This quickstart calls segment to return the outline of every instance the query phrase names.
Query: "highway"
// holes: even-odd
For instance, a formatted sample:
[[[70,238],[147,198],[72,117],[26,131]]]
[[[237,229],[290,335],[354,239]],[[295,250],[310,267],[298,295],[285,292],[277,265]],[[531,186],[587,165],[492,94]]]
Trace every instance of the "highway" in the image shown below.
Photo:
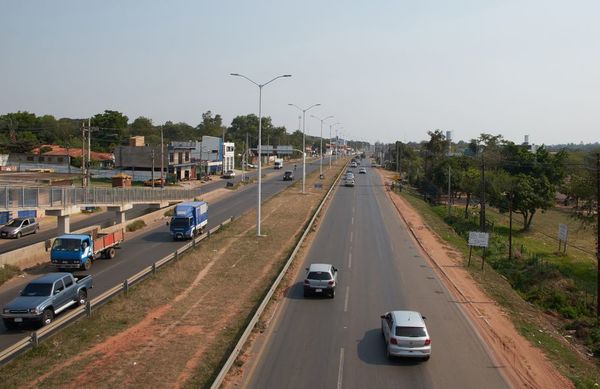
[[[503,388],[509,387],[466,317],[417,248],[384,191],[376,174],[367,169],[367,174],[356,174],[356,187],[338,187],[293,285],[288,290],[263,340],[257,343],[255,352],[247,363],[242,387],[257,388]],[[398,309],[418,310],[424,315],[432,341],[432,358],[426,362],[386,359],[379,316],[388,311]],[[331,263],[339,269],[336,298],[303,298],[304,269],[310,263]]]
[[[111,288],[182,246],[189,241],[172,241],[167,225],[164,225],[149,229],[131,239],[127,239],[121,246],[114,259],[96,261],[88,273],[93,275],[94,287],[88,296],[92,298]],[[232,216],[239,216],[256,206],[256,185],[249,185],[240,189],[223,199],[209,204],[209,229],[215,226]],[[292,182],[288,181],[282,181],[283,169],[280,174],[276,174],[263,180],[262,191],[263,201],[267,199],[298,180]],[[4,349],[30,333],[30,327],[19,331],[6,331],[0,320],[0,349]],[[0,308],[15,297],[22,285],[17,285],[11,288],[7,288],[0,293]],[[319,165],[318,161],[307,162],[307,173],[318,170]],[[53,271],[53,267],[42,268],[40,273]],[[218,187],[225,185],[220,182]]]

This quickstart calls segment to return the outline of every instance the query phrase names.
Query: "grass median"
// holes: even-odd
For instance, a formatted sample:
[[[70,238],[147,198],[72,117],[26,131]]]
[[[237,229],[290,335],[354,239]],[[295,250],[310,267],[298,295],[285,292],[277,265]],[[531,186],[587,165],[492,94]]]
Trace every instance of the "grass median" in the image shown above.
[[[63,386],[70,387],[90,386],[101,387],[133,386],[138,387],[205,387],[210,384],[287,258],[312,214],[343,165],[341,160],[330,170],[326,171],[326,180],[319,180],[317,172],[307,176],[307,194],[300,194],[298,182],[265,202],[262,208],[262,237],[255,237],[255,212],[248,212],[153,276],[131,288],[127,296],[121,295],[93,313],[92,318],[80,320],[6,366],[0,369],[3,385],[11,387]],[[316,182],[324,182],[322,189],[313,188]]]

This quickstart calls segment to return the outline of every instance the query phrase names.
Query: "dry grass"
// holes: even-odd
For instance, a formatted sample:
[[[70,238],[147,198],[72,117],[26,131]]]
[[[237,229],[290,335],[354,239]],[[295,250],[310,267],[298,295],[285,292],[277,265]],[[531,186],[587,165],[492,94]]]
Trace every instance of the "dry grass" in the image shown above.
[[[122,385],[137,386],[170,387],[176,383],[188,387],[204,387],[210,383],[282,266],[306,222],[313,212],[326,189],[314,190],[311,185],[318,180],[318,173],[308,177],[309,195],[300,195],[297,188],[292,187],[266,202],[263,207],[263,233],[268,236],[257,238],[254,231],[255,212],[247,213],[171,265],[159,271],[157,275],[132,288],[127,296],[120,296],[95,312],[92,318],[82,320],[0,370],[4,385],[14,387],[26,385],[41,377],[34,386],[71,386],[116,387]]]

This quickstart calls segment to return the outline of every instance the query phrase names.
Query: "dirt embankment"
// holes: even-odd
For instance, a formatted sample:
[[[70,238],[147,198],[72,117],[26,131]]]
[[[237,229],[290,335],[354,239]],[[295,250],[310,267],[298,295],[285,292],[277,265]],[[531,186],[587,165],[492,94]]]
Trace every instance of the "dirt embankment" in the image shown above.
[[[504,369],[505,376],[514,387],[523,388],[572,388],[572,384],[568,379],[558,373],[553,365],[547,359],[540,349],[535,347],[517,331],[506,312],[484,292],[463,266],[464,260],[463,256],[437,236],[425,223],[417,211],[398,194],[388,190],[388,194],[399,214],[410,229],[414,237],[422,249],[424,256],[429,259],[440,278],[461,305],[494,357]],[[390,183],[394,173],[378,170],[382,179],[386,184]]]
[[[307,195],[300,194],[297,184],[263,204],[262,237],[255,237],[255,212],[249,212],[210,238],[202,242],[197,248],[140,285],[131,289],[128,296],[120,296],[94,313],[93,318],[83,320],[43,344],[40,352],[28,354],[0,370],[5,383],[11,386],[37,387],[41,386],[80,387],[201,387],[210,382],[212,375],[243,328],[256,305],[287,257],[303,227],[326,190],[327,184],[321,190],[312,187],[318,180],[318,173],[307,177]],[[332,182],[333,168],[324,183]],[[334,170],[339,171],[342,161]]]

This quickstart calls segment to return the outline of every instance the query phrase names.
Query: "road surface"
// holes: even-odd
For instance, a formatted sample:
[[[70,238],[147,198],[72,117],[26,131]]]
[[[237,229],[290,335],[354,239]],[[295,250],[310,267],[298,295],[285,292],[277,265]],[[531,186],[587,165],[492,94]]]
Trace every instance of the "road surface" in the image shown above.
[[[317,262],[331,263],[339,269],[336,298],[303,298],[303,269],[288,290],[263,342],[257,343],[257,355],[247,365],[243,387],[258,388],[507,388],[507,384],[459,306],[441,283],[427,261],[422,257],[379,182],[376,173],[369,170],[367,174],[356,174],[355,188],[339,186],[301,268]],[[388,310],[407,309],[420,311],[425,317],[432,341],[432,358],[426,362],[386,359],[379,316]]]

